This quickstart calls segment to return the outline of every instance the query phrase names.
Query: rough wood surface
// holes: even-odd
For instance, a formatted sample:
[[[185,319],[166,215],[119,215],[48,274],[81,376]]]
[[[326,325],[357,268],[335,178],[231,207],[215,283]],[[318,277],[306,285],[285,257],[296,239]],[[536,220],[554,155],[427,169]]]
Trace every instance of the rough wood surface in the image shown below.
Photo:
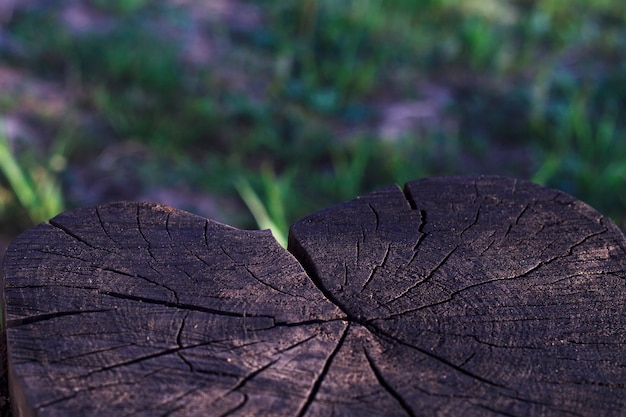
[[[626,414],[626,238],[607,218],[564,193],[500,177],[447,177],[409,182],[403,190],[395,185],[306,217],[291,227],[288,251],[281,248],[268,232],[242,231],[166,206],[143,203],[121,203],[69,211],[26,232],[13,242],[4,260],[6,317],[12,399],[17,415],[32,416],[488,416],[614,416]]]

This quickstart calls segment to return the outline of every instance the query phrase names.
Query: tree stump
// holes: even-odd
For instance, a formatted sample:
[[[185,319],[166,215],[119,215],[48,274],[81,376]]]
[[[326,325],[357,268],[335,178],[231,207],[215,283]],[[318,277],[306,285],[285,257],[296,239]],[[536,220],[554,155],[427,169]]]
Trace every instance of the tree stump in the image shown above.
[[[412,181],[402,188],[391,186],[304,218],[291,226],[288,251],[279,246],[268,231],[244,231],[158,204],[124,202],[68,211],[20,235],[11,245],[4,260],[6,325],[11,396],[16,416],[614,416],[626,414],[626,238],[613,223],[587,205],[559,191],[500,177],[447,177]]]

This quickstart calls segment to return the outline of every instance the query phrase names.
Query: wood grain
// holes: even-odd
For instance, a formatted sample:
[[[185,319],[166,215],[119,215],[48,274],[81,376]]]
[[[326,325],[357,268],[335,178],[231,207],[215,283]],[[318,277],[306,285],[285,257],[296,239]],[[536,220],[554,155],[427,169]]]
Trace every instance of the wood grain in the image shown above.
[[[16,415],[31,416],[384,416],[598,416],[624,415],[626,406],[626,237],[607,219],[583,203],[563,193],[520,181],[497,177],[446,177],[412,181],[403,188],[391,186],[304,218],[291,227],[288,251],[278,246],[269,232],[243,231],[161,205],[127,202],[69,211],[20,235],[11,245],[4,260],[4,287],[11,393]]]

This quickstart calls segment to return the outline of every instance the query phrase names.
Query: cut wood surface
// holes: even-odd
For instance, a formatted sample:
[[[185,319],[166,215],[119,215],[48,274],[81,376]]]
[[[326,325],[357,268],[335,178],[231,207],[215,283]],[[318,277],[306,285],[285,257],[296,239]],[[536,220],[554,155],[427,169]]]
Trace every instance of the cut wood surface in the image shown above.
[[[158,204],[126,202],[68,211],[20,235],[11,245],[4,259],[4,289],[11,398],[17,416],[617,416],[626,414],[626,238],[607,218],[565,193],[502,177],[441,177],[408,182],[403,189],[393,185],[304,218],[291,226],[288,251],[279,246],[268,231],[244,231]]]

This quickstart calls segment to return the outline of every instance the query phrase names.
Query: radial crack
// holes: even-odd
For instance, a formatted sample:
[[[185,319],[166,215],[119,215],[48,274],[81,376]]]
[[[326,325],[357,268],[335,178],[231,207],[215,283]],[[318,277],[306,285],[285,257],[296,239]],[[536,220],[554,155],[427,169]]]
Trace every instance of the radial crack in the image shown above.
[[[199,388],[192,388],[173,398],[160,404],[155,405],[160,408],[163,408],[171,404],[178,402],[184,398],[189,396],[198,391],[199,391]],[[168,417],[172,415],[185,408],[184,404],[177,407],[172,408],[159,416],[160,417]]]
[[[379,269],[384,267],[388,259],[390,253],[390,249],[391,243],[388,243],[386,247],[385,253],[381,262],[373,267],[369,275],[363,284],[360,291],[362,292],[369,284],[378,270]]]
[[[302,298],[306,299],[306,298],[298,294],[294,294],[284,291],[277,287],[261,279],[254,273],[251,270],[248,266],[243,266],[250,276],[263,285],[268,287],[277,292],[293,297]]]
[[[460,294],[471,289],[498,282],[518,279],[526,277],[527,275],[540,268],[545,263],[539,262],[526,271],[520,274],[512,276],[500,278],[496,278],[472,284],[451,292],[446,298],[430,304],[424,305],[388,315],[385,319],[390,319],[407,314],[448,303],[455,299]],[[391,300],[384,304],[384,306],[401,297],[397,297],[396,299]],[[377,319],[372,319],[371,322]]]
[[[420,210],[420,223],[418,227],[418,231],[419,235],[413,247],[413,253],[412,255],[406,264],[405,267],[409,266],[414,260],[417,256],[419,252],[418,250],[422,242],[428,235],[428,233],[424,232],[424,228],[426,224],[427,215],[425,210]]]
[[[380,334],[388,337],[407,347],[411,348],[432,359],[452,369],[473,379],[498,388],[509,389],[508,387],[487,379],[483,377],[465,369],[461,366],[450,361],[428,350],[404,341],[396,337],[389,335],[382,331],[379,331]]]
[[[277,350],[277,353],[283,353],[296,348],[307,343],[311,340],[315,339],[317,337],[317,333],[296,342],[285,348]]]
[[[430,272],[423,280],[417,282],[412,285],[395,297],[391,299],[383,304],[385,306],[390,304],[396,301],[412,291],[419,286],[428,281],[432,279],[433,275],[444,265],[453,253],[457,250],[458,246],[447,253],[444,257]]]
[[[290,240],[289,250],[292,254],[300,263],[300,264],[316,287],[321,291],[325,298],[337,307],[343,313],[350,318],[350,315],[344,305],[338,300],[336,296],[325,287],[321,279],[315,263],[306,249],[296,240]]]
[[[137,357],[133,359],[111,364],[88,372],[85,374],[69,378],[67,379],[83,378],[87,378],[96,373],[108,371],[122,367],[129,366],[171,354],[176,354],[181,351],[209,345],[218,341],[213,340],[211,341],[206,341],[182,347],[176,346],[153,353]]]
[[[368,206],[373,213],[375,217],[375,231],[378,231],[380,224],[380,219],[379,214],[377,211],[371,203],[368,203]]]
[[[53,219],[49,219],[49,224],[59,229],[79,242],[84,244],[89,247],[93,249],[100,249],[95,246],[79,236],[68,228],[57,222]]]
[[[112,346],[108,346],[100,349],[97,349],[82,353],[63,357],[61,359],[50,361],[51,364],[64,364],[68,362],[76,359],[85,357],[93,355],[105,353],[117,350],[118,349],[123,349],[134,345],[134,343],[124,343],[124,344]]]
[[[138,278],[143,280],[151,284],[162,288],[170,292],[177,303],[179,300],[177,292],[172,288],[162,283],[153,280],[141,275],[137,274],[133,274],[126,272],[113,268],[108,267],[94,266],[94,268],[98,268],[104,271],[112,272],[118,274],[129,277],[134,278]]]
[[[520,220],[525,213],[529,210],[530,206],[528,203],[524,208],[519,214],[516,218],[514,224],[517,225],[518,225]]]
[[[485,405],[486,404],[474,403],[472,402],[473,405],[495,414],[507,417],[520,417],[517,415],[508,413],[500,409],[498,409]]]
[[[298,417],[303,417],[311,405],[320,389],[323,382],[330,368],[335,357],[341,348],[345,340],[350,328],[350,323],[348,321],[340,338],[332,352],[327,357],[320,373],[315,380],[305,400],[297,414]]]
[[[153,261],[158,262],[152,251],[151,243],[150,242],[147,238],[143,232],[141,225],[140,217],[140,207],[141,206],[137,205],[136,214],[137,230],[138,228],[139,233],[144,241],[145,241],[147,245],[147,249],[148,253],[153,260]]]
[[[237,404],[232,408],[219,416],[220,417],[226,417],[238,411],[245,406],[245,405],[248,401],[248,395],[245,393],[243,393],[241,402]]]
[[[248,313],[232,312],[233,311],[219,310],[190,304],[178,303],[162,300],[154,299],[126,294],[109,291],[100,291],[98,293],[125,300],[138,301],[144,303],[159,305],[184,310],[204,312],[224,316],[244,318],[248,317],[261,318],[268,318],[273,319],[273,317],[266,315],[256,315]]]
[[[346,317],[339,317],[331,319],[327,320],[319,319],[314,319],[292,322],[276,321],[273,323],[273,327],[297,327],[311,325],[315,325],[324,324],[337,321],[344,321],[349,319]]]
[[[264,365],[254,370],[245,376],[234,386],[221,396],[220,399],[231,393],[239,390],[244,387],[247,383],[266,370],[276,363],[279,359],[275,359]]]
[[[462,238],[465,232],[466,232],[478,223],[480,216],[480,214],[482,207],[480,204],[479,207],[476,209],[476,213],[473,221],[469,225],[464,228],[460,234],[461,238]]]
[[[403,186],[402,191],[406,200],[408,204],[412,210],[418,210],[417,205],[415,200],[411,194],[410,187],[409,189],[408,183],[405,183],[404,188]]]
[[[169,222],[170,222],[170,213],[168,213],[166,217],[165,226],[165,230],[170,241],[173,242],[174,242],[174,240],[171,234]]]
[[[96,205],[95,209],[96,215],[98,219],[99,224],[106,237],[118,246],[118,244],[111,236],[105,226],[105,224],[101,217],[99,208]]]
[[[6,328],[13,328],[29,324],[50,320],[61,317],[77,315],[83,314],[94,313],[109,312],[113,310],[109,309],[94,309],[92,310],[87,310],[69,311],[57,312],[42,314],[35,315],[21,318],[9,319],[6,322]]]
[[[194,373],[194,368],[190,361],[185,357],[181,351],[184,347],[182,339],[183,331],[184,333],[185,324],[189,314],[187,311],[182,320],[176,336],[176,342],[179,348],[179,351],[177,351],[177,354],[180,358],[188,367],[190,372]]]
[[[383,374],[369,354],[366,348],[364,346],[363,349],[364,353],[369,365],[377,380],[387,393],[391,395],[394,399],[406,413],[409,417],[415,417],[416,415],[411,408],[407,402],[384,378]]]
[[[208,233],[209,221],[208,218],[205,222],[204,228],[203,230],[203,234],[205,245],[205,246],[210,247],[209,242]],[[225,252],[223,248],[221,249]]]

